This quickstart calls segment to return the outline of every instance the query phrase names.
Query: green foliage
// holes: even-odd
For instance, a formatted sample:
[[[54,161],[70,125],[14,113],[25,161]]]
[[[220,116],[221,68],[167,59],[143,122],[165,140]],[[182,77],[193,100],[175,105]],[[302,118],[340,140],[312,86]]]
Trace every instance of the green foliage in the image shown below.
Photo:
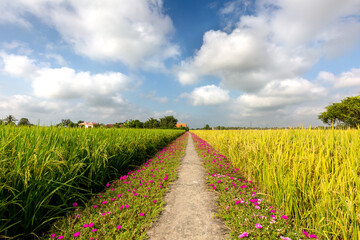
[[[188,135],[184,135],[174,141],[168,146],[160,151],[151,159],[137,169],[122,176],[117,180],[107,184],[107,190],[94,196],[83,206],[77,206],[75,211],[71,212],[65,218],[61,219],[55,223],[47,235],[39,239],[57,239],[62,236],[66,239],[73,239],[73,234],[77,232],[81,234],[78,238],[81,239],[137,239],[148,239],[147,231],[158,217],[162,211],[165,203],[164,198],[165,193],[169,190],[171,184],[177,177],[177,170],[180,164],[180,160],[184,155]],[[134,191],[127,191],[130,189]]]
[[[178,121],[174,116],[164,116],[166,117],[160,118],[160,128],[166,129],[170,129],[175,128]]]
[[[207,130],[211,130],[210,126],[208,125],[210,124],[206,124],[204,128],[202,129]]]
[[[144,128],[144,123],[139,120],[127,120],[126,122],[122,124],[122,127],[127,128]]]
[[[28,239],[30,233],[38,233],[47,229],[47,223],[63,215],[72,208],[71,203],[75,201],[85,202],[91,193],[101,191],[104,184],[133,168],[140,165],[168,143],[184,132],[176,130],[148,130],[126,129],[93,129],[89,130],[74,128],[41,127],[21,128],[1,125],[0,132],[0,236],[9,236],[13,237],[17,235],[23,239]]]
[[[18,126],[31,126],[31,125],[30,121],[26,118],[21,118],[18,123]]]
[[[9,115],[3,120],[5,123],[5,125],[15,125],[15,122],[18,121],[13,115]]]
[[[147,128],[153,129],[155,128],[159,128],[160,126],[160,121],[156,119],[152,118],[151,118],[147,120],[144,125],[146,129]]]
[[[330,125],[334,124],[338,124],[347,126],[352,127],[356,127],[360,126],[360,94],[359,96],[349,97],[348,97],[344,99],[339,103],[334,103],[326,107],[326,111],[321,114],[317,117],[325,123]]]

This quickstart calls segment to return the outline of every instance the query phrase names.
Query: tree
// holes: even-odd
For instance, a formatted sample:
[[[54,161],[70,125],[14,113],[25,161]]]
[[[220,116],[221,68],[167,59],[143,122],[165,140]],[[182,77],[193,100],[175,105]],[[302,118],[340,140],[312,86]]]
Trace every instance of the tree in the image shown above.
[[[58,126],[67,127],[77,127],[77,124],[73,123],[70,119],[62,119],[60,124],[58,124]]]
[[[326,111],[322,113],[317,118],[321,120],[326,124],[332,125],[338,124],[351,127],[360,127],[360,95],[358,96],[344,98],[340,103],[334,103],[326,107]]]
[[[175,128],[178,121],[174,116],[166,116],[162,118],[160,118],[160,128],[169,129]]]
[[[127,120],[126,122],[122,124],[123,127],[128,128],[142,128],[144,127],[144,123],[139,120]]]
[[[152,118],[148,119],[144,124],[144,127],[147,128],[159,128],[160,126],[160,121],[156,119]]]
[[[5,125],[11,124],[9,125],[15,125],[15,122],[18,121],[13,115],[9,115],[4,119]]]
[[[210,124],[206,124],[204,128],[202,129],[207,130],[211,130],[210,126],[208,125]]]
[[[31,125],[30,121],[26,118],[21,118],[18,123],[18,126],[30,126]]]

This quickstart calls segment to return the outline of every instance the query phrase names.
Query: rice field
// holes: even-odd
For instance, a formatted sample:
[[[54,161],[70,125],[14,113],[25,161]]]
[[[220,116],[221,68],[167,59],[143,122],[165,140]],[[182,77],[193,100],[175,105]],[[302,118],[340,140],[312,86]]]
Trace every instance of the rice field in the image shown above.
[[[104,185],[111,180],[116,178],[142,164],[171,141],[182,135],[185,131],[175,130],[157,130],[117,129],[68,129],[52,127],[22,127],[0,126],[0,238],[7,236],[24,238],[35,237],[40,233],[47,230],[50,223],[64,215],[70,210],[74,209],[72,203],[77,202],[80,206],[85,204],[91,195],[102,190]]]
[[[227,156],[234,166],[249,179],[255,180],[266,194],[271,203],[281,208],[286,216],[294,219],[294,224],[300,229],[315,233],[321,239],[360,239],[360,225],[360,150],[360,131],[351,129],[345,130],[292,129],[288,130],[253,130],[211,131],[201,130],[192,132],[207,142],[223,155]]]

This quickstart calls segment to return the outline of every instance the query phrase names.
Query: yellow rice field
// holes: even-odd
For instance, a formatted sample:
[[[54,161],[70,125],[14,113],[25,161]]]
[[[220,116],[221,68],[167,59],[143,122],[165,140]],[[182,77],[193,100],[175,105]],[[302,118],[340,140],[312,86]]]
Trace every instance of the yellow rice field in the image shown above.
[[[212,131],[202,130],[192,131],[206,141],[221,153],[229,158],[235,166],[239,168],[247,177],[257,181],[262,186],[262,190],[268,194],[272,202],[286,211],[294,219],[296,224],[305,228],[311,229],[318,233],[322,239],[360,239],[360,130],[291,129],[287,130],[216,130]]]

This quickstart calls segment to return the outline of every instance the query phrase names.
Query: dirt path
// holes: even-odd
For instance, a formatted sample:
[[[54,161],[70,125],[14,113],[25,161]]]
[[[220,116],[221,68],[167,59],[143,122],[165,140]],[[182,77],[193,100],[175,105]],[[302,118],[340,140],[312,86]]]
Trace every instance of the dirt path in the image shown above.
[[[206,188],[203,177],[205,173],[200,160],[196,151],[190,133],[185,156],[179,169],[179,178],[172,184],[170,192],[166,196],[166,200],[167,204],[159,219],[147,233],[151,240],[157,240],[161,239],[172,240],[185,239],[189,240],[212,239],[226,239],[227,235],[227,230],[221,222],[213,217],[213,212],[216,206],[214,194],[206,190]]]

